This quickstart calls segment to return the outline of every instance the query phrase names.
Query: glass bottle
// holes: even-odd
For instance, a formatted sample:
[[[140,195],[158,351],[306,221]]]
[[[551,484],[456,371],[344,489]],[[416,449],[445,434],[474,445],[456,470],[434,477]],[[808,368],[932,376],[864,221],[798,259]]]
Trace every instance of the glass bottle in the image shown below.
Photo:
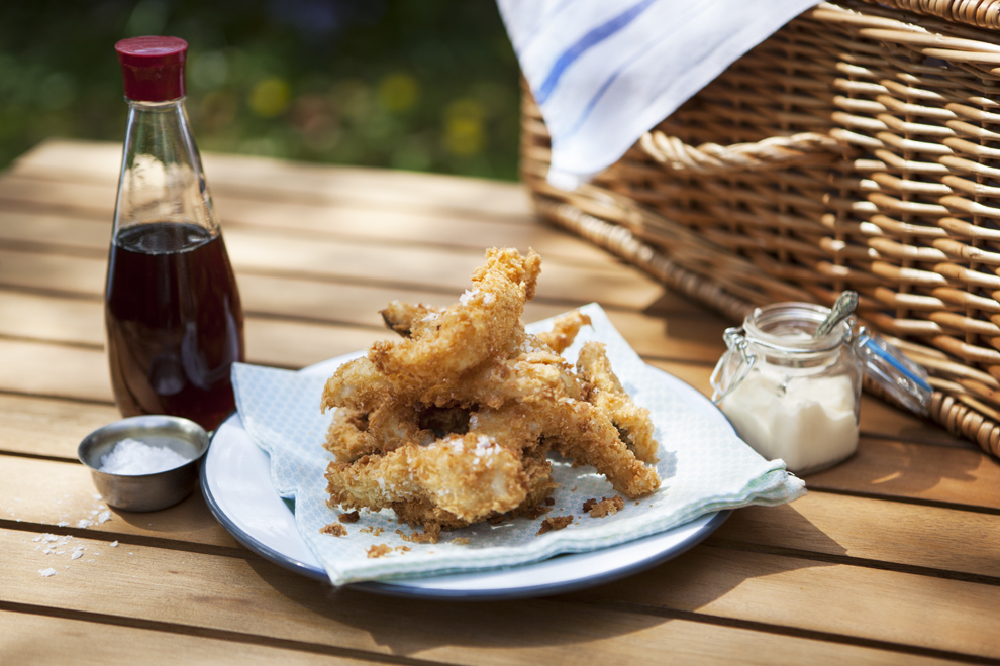
[[[925,371],[880,337],[863,328],[855,332],[853,316],[834,327],[829,333],[816,337],[814,333],[830,312],[829,308],[807,303],[779,303],[755,309],[744,321],[742,329],[730,328],[724,334],[728,349],[712,373],[713,398],[743,440],[767,459],[783,458],[789,470],[801,475],[829,467],[851,456],[858,449],[860,404],[863,374],[868,373],[896,401],[914,411],[925,415],[932,393]]]
[[[116,404],[123,416],[162,414],[187,417],[211,431],[235,408],[230,376],[231,363],[244,359],[243,318],[238,291],[184,107],[184,66],[188,43],[176,37],[145,36],[121,40],[115,45],[123,76],[125,98],[129,109],[106,280],[105,313],[108,357]]]

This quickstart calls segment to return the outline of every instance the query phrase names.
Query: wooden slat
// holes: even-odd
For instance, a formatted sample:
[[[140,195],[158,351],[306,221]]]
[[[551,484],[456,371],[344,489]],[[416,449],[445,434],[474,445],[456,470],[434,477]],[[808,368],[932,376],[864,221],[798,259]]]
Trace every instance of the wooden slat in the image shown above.
[[[29,290],[49,291],[72,295],[99,297],[103,294],[105,283],[107,262],[106,258],[98,259],[85,257],[15,251],[0,249],[0,287],[11,287]]]
[[[0,288],[0,336],[51,342],[55,342],[102,347],[105,341],[103,303],[94,297],[75,298],[7,291]]]
[[[305,367],[336,356],[369,348],[376,340],[389,339],[394,334],[383,329],[338,327],[320,324],[302,323],[263,319],[246,319],[245,334],[248,362],[294,369]]]
[[[80,529],[113,535],[105,540],[111,541],[120,536],[148,537],[190,543],[242,549],[209,513],[198,491],[174,507],[151,513],[134,513],[109,510],[97,493],[88,468],[77,462],[61,462],[0,455],[0,474],[5,480],[0,489],[0,519],[46,526],[48,531],[61,534],[72,533],[80,534]],[[110,511],[111,520],[101,523],[96,518],[102,511]],[[80,520],[87,520],[95,524],[80,526]]]
[[[545,258],[604,264],[610,261],[609,255],[595,245],[553,226],[542,224],[511,224],[483,218],[477,215],[459,216],[432,215],[407,209],[372,209],[361,205],[311,206],[299,203],[250,201],[230,196],[217,198],[219,216],[226,231],[240,227],[274,229],[276,220],[281,221],[281,230],[313,237],[377,240],[386,244],[417,243],[427,245],[429,238],[441,238],[435,245],[447,247],[481,248],[511,245],[533,249]]]
[[[111,217],[101,218],[74,216],[68,213],[57,214],[28,210],[13,210],[6,208],[0,208],[0,243],[10,246],[19,245],[42,248],[51,247],[60,249],[65,253],[69,250],[76,250],[78,254],[99,258],[106,258],[111,239],[112,225]],[[6,178],[0,175],[0,188]]]
[[[72,401],[0,394],[0,452],[60,458],[76,460],[78,443],[90,432],[120,418],[118,411],[111,405],[82,404]]]
[[[344,590],[331,592],[327,587],[260,560],[216,556],[131,545],[110,549],[105,544],[82,539],[87,549],[98,548],[102,554],[72,562],[57,575],[39,581],[38,570],[55,564],[51,557],[39,554],[24,533],[0,529],[0,557],[7,582],[0,590],[0,601],[108,615],[134,621],[170,623],[203,632],[227,631],[375,653],[445,663],[521,664],[526,663],[571,663],[603,665],[619,662],[623,655],[670,655],[671,663],[704,663],[708,661],[772,665],[777,657],[788,662],[809,661],[818,654],[847,663],[920,663],[920,657],[891,650],[780,635],[734,627],[543,600],[476,604],[397,599]]]
[[[733,542],[825,554],[839,558],[860,558],[876,562],[936,569],[945,574],[960,573],[991,577],[1000,582],[1000,533],[997,516],[868,498],[837,495],[814,490],[793,503],[779,507],[752,507],[736,511],[710,539],[709,543]]]
[[[28,171],[40,171],[45,173],[90,174],[91,179],[116,181],[122,158],[122,146],[121,142],[66,139],[49,139],[41,142],[18,157],[11,166],[11,172]]]
[[[292,272],[332,278],[418,285],[422,288],[443,288],[460,293],[470,286],[469,277],[485,260],[482,250],[456,251],[380,246],[343,240],[335,242],[277,237],[273,234],[241,229],[226,233],[226,244],[235,269],[288,275],[288,266],[298,267]],[[536,299],[556,299],[569,303],[580,303],[581,293],[589,300],[634,309],[643,309],[658,298],[663,289],[648,278],[627,267],[567,265],[543,260],[542,273],[539,278]]]
[[[32,615],[27,612],[0,611],[0,628],[4,635],[2,654],[6,664],[72,664],[76,666],[102,666],[127,662],[153,666],[174,666],[178,664],[204,664],[242,666],[280,663],[284,664],[356,666],[371,665],[371,661],[311,652],[309,645],[259,645],[241,641],[239,635],[207,636],[194,636],[175,633],[168,627],[153,629],[104,624],[92,619],[70,619]]]
[[[572,595],[571,599],[592,602],[599,600],[686,611],[736,621],[747,619],[793,630],[824,632],[979,657],[1000,658],[1000,641],[996,641],[995,618],[1000,609],[1000,586],[806,559],[702,546],[665,565],[605,587]]]
[[[805,477],[807,485],[819,489],[876,494],[887,497],[902,497],[957,504],[996,510],[1000,509],[1000,462],[973,448],[966,449],[930,446],[889,440],[862,438],[857,454],[838,466]]]
[[[867,394],[863,394],[860,425],[862,435],[911,442],[978,450],[978,446],[969,440],[952,435],[942,428],[926,419],[919,417]]]
[[[59,215],[70,215],[75,218],[87,218],[107,224],[110,223],[109,202],[113,212],[115,196],[115,186],[107,184],[96,185],[92,182],[85,182],[65,180],[42,179],[37,177],[24,177],[8,173],[0,177],[0,203],[5,209],[42,212]]]
[[[665,360],[653,358],[648,360],[649,364],[671,374],[689,384],[705,396],[711,398],[712,390],[709,380],[714,363]]]
[[[106,356],[103,350],[99,350],[25,341],[0,339],[0,358],[5,360],[0,365],[0,393],[16,393],[75,399],[87,402],[98,402],[111,403],[113,399]]]

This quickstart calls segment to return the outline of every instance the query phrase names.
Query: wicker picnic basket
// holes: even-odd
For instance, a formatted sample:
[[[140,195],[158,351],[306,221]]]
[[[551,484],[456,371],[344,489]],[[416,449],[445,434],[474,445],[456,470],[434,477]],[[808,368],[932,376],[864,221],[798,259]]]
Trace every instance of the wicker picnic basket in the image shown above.
[[[551,142],[536,105],[526,91],[522,106],[521,172],[540,215],[585,237],[649,272],[670,287],[739,322],[755,306],[782,301],[810,301],[829,305],[846,288],[860,293],[859,315],[865,324],[889,337],[929,370],[935,391],[930,418],[997,456],[1000,450],[1000,0],[885,0],[824,3],[802,14],[744,56],[694,98],[641,138],[619,161],[591,183],[569,193],[546,184]]]

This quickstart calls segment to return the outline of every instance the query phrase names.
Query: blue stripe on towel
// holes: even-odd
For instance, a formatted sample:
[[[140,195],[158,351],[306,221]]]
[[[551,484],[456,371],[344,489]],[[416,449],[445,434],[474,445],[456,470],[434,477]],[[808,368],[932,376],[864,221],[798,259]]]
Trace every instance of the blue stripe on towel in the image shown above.
[[[642,0],[615,17],[592,29],[575,43],[563,52],[536,93],[536,101],[540,104],[544,103],[556,88],[564,72],[574,62],[589,48],[604,40],[626,26],[656,0]]]

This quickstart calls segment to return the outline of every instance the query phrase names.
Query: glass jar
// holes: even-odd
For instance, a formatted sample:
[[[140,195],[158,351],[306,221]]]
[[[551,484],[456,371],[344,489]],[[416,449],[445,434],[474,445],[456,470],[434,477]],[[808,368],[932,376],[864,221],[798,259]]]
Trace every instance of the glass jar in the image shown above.
[[[755,309],[745,320],[742,328],[728,328],[724,335],[728,349],[712,373],[713,398],[743,440],[767,459],[783,458],[789,470],[800,475],[829,467],[851,456],[858,449],[860,401],[863,374],[867,371],[897,400],[918,413],[926,411],[932,392],[924,371],[895,348],[863,328],[855,333],[853,316],[842,322],[825,335],[812,337],[831,310],[810,303],[781,303]]]

